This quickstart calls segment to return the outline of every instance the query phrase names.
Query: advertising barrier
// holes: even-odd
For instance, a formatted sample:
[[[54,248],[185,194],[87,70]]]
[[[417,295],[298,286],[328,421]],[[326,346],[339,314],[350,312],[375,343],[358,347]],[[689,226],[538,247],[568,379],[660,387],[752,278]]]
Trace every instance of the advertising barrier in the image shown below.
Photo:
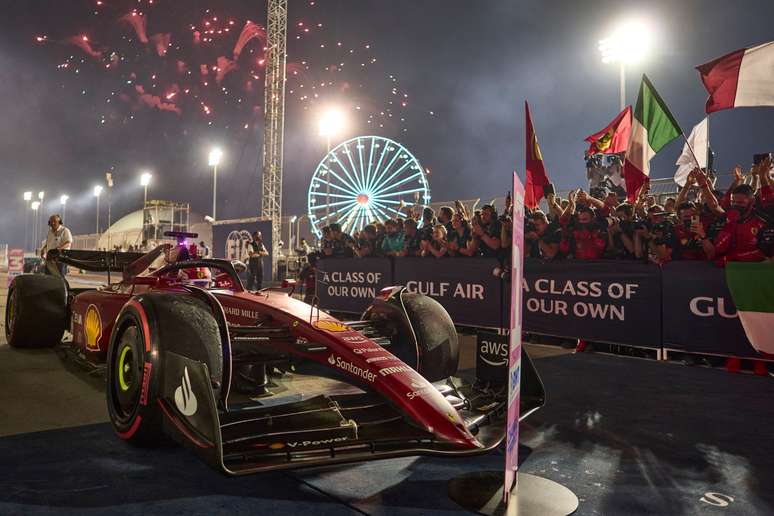
[[[427,295],[437,300],[449,313],[455,324],[480,327],[501,328],[507,327],[510,321],[507,310],[510,303],[502,280],[494,275],[493,270],[502,268],[496,259],[483,258],[477,259],[442,259],[406,258],[394,260],[394,284],[406,286],[409,291]]]
[[[317,261],[316,290],[320,303],[320,307],[328,310],[360,314],[369,306],[380,290],[393,284],[392,277],[392,264],[389,258],[331,258]]]
[[[725,281],[724,271],[710,263],[690,261],[667,263],[664,267],[632,261],[565,261],[547,262],[525,259],[523,282],[523,331],[534,334],[611,343],[637,347],[664,348],[680,351],[747,357],[758,356],[746,338]],[[510,320],[510,282],[492,274],[500,266],[497,260],[484,258],[434,259],[429,258],[369,259],[322,259],[318,269],[329,274],[318,273],[317,291],[323,309],[360,314],[382,287],[404,284],[410,291],[422,293],[438,300],[449,313],[456,325],[495,329],[508,327]]]
[[[710,263],[700,262],[670,262],[662,268],[663,296],[662,308],[663,316],[663,344],[665,348],[697,353],[731,355],[741,357],[758,355],[749,342],[738,317],[734,303],[726,283],[724,270]]]
[[[14,278],[24,272],[24,249],[10,249],[8,253],[8,276],[7,281],[9,286]]]
[[[525,265],[524,292],[524,332],[647,347],[661,347],[661,290],[660,271],[657,265],[623,261],[566,261],[546,262],[528,259]]]
[[[271,222],[257,218],[243,219],[216,221],[213,225],[212,257],[217,258],[223,258],[233,260],[239,260],[247,264],[248,260],[249,243],[252,239],[252,233],[259,230],[262,234],[262,241],[270,256],[262,258],[264,284],[271,280],[272,271],[271,263],[272,245]],[[246,282],[247,274],[243,272],[240,276],[243,282]]]

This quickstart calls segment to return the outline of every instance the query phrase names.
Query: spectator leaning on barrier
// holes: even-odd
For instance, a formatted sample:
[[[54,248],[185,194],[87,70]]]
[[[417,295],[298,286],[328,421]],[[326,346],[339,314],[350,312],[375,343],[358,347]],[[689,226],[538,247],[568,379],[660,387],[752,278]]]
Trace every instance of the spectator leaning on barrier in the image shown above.
[[[451,224],[452,218],[454,214],[454,210],[448,206],[442,206],[439,211],[437,219],[437,222],[445,227],[448,235],[453,229]]]
[[[342,232],[340,224],[336,223],[332,223],[330,226],[331,236],[331,255],[334,257],[351,257],[355,255],[353,249],[355,246],[355,242],[351,236]]]
[[[601,259],[606,249],[607,239],[595,221],[595,213],[593,209],[585,205],[580,205],[574,218],[565,225],[562,240],[560,244],[560,251],[563,255],[582,260],[588,260]],[[572,198],[570,207],[572,209]]]
[[[727,261],[743,261],[747,262],[760,261],[764,260],[764,255],[758,247],[758,235],[767,225],[764,219],[757,214],[754,209],[755,200],[753,190],[750,185],[742,184],[732,189],[730,197],[730,205],[727,211],[726,223],[712,244],[712,250],[720,265],[724,265]]]
[[[61,250],[70,249],[72,242],[72,235],[69,229],[62,224],[62,220],[60,214],[54,214],[49,217],[48,223],[49,229],[44,246],[41,249],[41,258],[46,259],[47,251],[56,249]],[[65,277],[67,267],[64,263],[58,262],[52,262],[47,260],[46,273],[51,274],[50,268],[55,267],[59,270],[60,276]]]
[[[404,234],[398,230],[398,224],[396,220],[388,219],[385,223],[385,236],[382,243],[381,250],[385,256],[399,256],[404,247]]]
[[[432,234],[433,228],[436,224],[435,213],[433,209],[429,207],[425,207],[422,212],[422,226],[418,229],[421,243],[421,247],[424,252],[432,238]]]
[[[355,255],[359,257],[371,257],[376,256],[377,252],[376,243],[376,227],[372,224],[367,224],[360,233],[356,241],[356,246],[354,250]]]
[[[677,207],[678,223],[673,227],[671,240],[668,244],[669,250],[669,260],[705,260],[709,258],[708,251],[712,252],[710,243],[707,239],[707,230],[699,215],[699,211],[693,202],[684,202]]]
[[[450,256],[462,256],[469,257],[474,255],[476,251],[472,244],[473,240],[468,222],[465,219],[463,213],[457,212],[452,217],[452,231],[447,234],[447,248]]]
[[[538,210],[531,214],[525,224],[525,238],[527,246],[526,252],[528,257],[549,260],[556,258],[559,254],[559,248],[561,240],[561,228],[558,223],[553,222],[549,223],[546,215],[542,211]]]
[[[421,256],[422,252],[422,247],[419,233],[417,229],[417,223],[414,219],[408,218],[404,223],[405,234],[404,235],[404,246],[400,256],[405,256],[414,257]]]
[[[422,256],[440,258],[447,256],[448,254],[446,238],[447,234],[446,229],[442,224],[436,224],[433,228],[432,235],[432,239],[428,244]]]

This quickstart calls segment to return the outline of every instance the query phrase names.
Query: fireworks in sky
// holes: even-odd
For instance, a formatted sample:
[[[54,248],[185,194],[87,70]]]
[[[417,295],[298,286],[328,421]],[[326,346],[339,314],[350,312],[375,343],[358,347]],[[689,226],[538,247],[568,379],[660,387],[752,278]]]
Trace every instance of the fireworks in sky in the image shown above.
[[[82,25],[89,28],[78,33],[38,34],[33,36],[34,43],[61,57],[57,69],[75,80],[78,94],[89,95],[96,99],[94,117],[97,124],[129,123],[149,110],[166,112],[168,116],[227,129],[249,129],[262,121],[266,33],[256,16],[266,8],[256,4],[253,19],[213,7],[197,11],[186,3],[169,0],[96,0],[89,16]],[[287,100],[289,109],[312,110],[333,101],[350,111],[358,126],[375,131],[407,132],[411,114],[433,115],[429,111],[415,110],[408,93],[404,91],[396,74],[382,66],[373,44],[367,41],[347,41],[343,35],[333,39],[319,14],[316,0],[291,5],[288,27]]]

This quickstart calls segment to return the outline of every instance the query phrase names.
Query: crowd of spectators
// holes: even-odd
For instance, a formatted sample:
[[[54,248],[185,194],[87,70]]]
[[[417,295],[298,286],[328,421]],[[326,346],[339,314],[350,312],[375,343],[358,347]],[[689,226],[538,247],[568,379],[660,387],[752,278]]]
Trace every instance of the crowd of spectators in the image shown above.
[[[416,209],[408,208],[405,216],[367,225],[350,236],[342,231],[341,227],[337,222],[324,227],[320,254],[324,257],[415,257],[440,258],[486,256],[503,258],[510,250],[511,238],[510,197],[506,202],[505,213],[498,215],[496,208],[490,203],[471,213],[458,201],[455,207],[443,206],[436,213],[432,208]]]
[[[772,161],[769,155],[750,170],[747,181],[740,165],[736,167],[732,184],[723,194],[715,189],[715,176],[697,168],[693,171],[677,196],[668,198],[660,206],[645,184],[633,204],[619,197],[618,193],[595,190],[593,196],[581,189],[573,190],[563,199],[550,192],[546,197],[547,210],[528,210],[525,216],[525,252],[528,257],[546,260],[572,259],[581,260],[611,259],[648,261],[661,264],[674,260],[714,260],[721,266],[727,261],[761,261],[774,256],[774,181],[771,176]],[[436,212],[432,209],[416,210],[409,208],[405,216],[367,225],[351,236],[343,232],[339,224],[333,223],[323,229],[320,251],[321,257],[405,257],[448,258],[483,256],[500,258],[507,264],[511,247],[511,200],[507,197],[504,213],[499,214],[493,204],[487,204],[471,213],[458,201],[453,208],[445,205]]]
[[[534,210],[528,214],[525,223],[525,236],[528,256],[545,260],[566,259],[588,260],[603,259],[641,260],[662,264],[674,260],[712,260],[721,265],[728,261],[761,261],[774,256],[774,182],[771,177],[771,158],[767,157],[751,169],[749,185],[745,180],[742,168],[737,166],[734,172],[734,180],[724,194],[714,189],[714,177],[699,169],[693,171],[676,198],[667,198],[662,206],[657,204],[654,196],[649,195],[648,184],[644,185],[634,203],[622,202],[614,192],[596,198],[579,189],[571,192],[566,200],[560,200],[551,194],[547,196],[548,211]]]

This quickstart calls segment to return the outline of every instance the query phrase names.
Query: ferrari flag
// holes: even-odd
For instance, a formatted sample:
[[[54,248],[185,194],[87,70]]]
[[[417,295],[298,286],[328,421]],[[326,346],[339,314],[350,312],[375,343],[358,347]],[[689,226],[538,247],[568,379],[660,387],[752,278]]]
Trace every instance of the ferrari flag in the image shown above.
[[[544,194],[544,187],[550,183],[544,164],[534,128],[531,119],[528,103],[525,100],[526,124],[526,168],[525,204],[528,208],[533,209],[537,207]]]
[[[739,262],[728,262],[725,269],[727,283],[737,310],[738,315],[749,341],[757,351],[774,355],[774,290],[774,263],[766,262],[749,263]]]
[[[737,107],[768,106],[774,106],[774,41],[746,49],[741,49],[704,64],[697,67],[705,87],[710,94],[705,107],[706,113]]]
[[[627,151],[631,129],[631,106],[627,106],[606,128],[584,139],[591,144],[587,153],[592,154],[604,153],[605,154],[613,154]]]
[[[630,201],[634,201],[640,189],[649,177],[651,158],[667,144],[682,134],[680,127],[664,102],[658,94],[648,78],[643,75],[633,118],[629,144],[624,165],[624,173],[627,195]]]

